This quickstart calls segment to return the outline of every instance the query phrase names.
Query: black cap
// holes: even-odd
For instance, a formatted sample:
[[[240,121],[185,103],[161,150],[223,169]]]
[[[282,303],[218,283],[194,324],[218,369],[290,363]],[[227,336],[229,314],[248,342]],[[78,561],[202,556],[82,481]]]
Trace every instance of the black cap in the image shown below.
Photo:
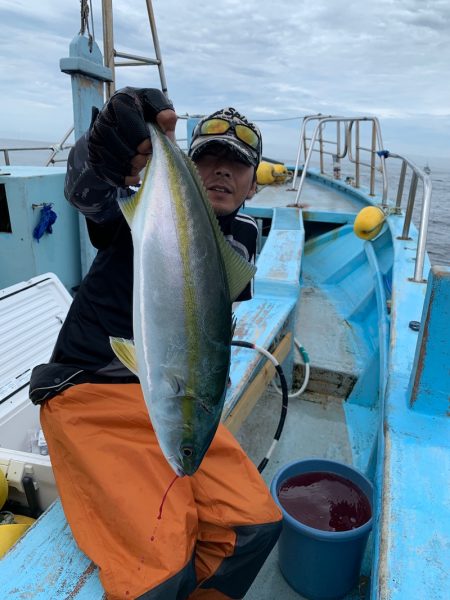
[[[249,121],[232,107],[228,107],[218,111],[200,120],[194,129],[189,150],[189,156],[193,159],[199,156],[206,148],[209,144],[219,144],[229,146],[239,157],[239,158],[251,166],[257,167],[261,159],[262,151],[262,141],[260,132],[257,126],[253,123]],[[206,121],[215,118],[230,122],[232,125],[245,125],[255,132],[259,141],[257,149],[254,149],[238,138],[235,133],[234,128],[231,128],[223,134],[200,135],[202,124]]]

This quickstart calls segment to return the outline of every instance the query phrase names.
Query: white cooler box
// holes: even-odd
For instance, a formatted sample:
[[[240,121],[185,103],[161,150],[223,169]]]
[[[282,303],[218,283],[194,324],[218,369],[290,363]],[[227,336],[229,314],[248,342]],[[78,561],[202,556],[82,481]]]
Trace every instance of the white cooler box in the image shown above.
[[[9,499],[14,500],[26,505],[27,501],[23,484],[23,477],[31,477],[40,509],[45,509],[56,499],[57,493],[50,460],[47,454],[45,442],[40,432],[39,407],[34,406],[28,398],[28,390],[31,371],[34,366],[48,361],[58,334],[72,300],[71,296],[56,276],[50,272],[0,291],[0,467],[8,480],[9,488]]]

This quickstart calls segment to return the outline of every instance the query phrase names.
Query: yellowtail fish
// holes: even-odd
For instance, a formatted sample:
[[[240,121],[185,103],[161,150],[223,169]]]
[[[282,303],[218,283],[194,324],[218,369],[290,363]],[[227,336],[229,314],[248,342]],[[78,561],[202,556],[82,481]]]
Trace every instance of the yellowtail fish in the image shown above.
[[[138,375],[150,416],[161,450],[177,475],[192,475],[198,468],[213,438],[220,421],[228,381],[232,327],[232,304],[254,275],[256,268],[244,259],[226,242],[197,171],[190,159],[155,126],[149,125],[153,150],[151,162],[147,166],[140,190],[132,197],[119,201],[121,209],[130,226],[134,248],[133,329],[134,341],[111,337],[111,345],[119,359],[132,371]]]

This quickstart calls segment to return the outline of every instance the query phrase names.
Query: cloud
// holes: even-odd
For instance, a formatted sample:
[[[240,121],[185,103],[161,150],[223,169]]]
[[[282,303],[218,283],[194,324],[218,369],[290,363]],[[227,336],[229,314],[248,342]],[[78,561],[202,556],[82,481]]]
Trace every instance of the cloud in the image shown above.
[[[447,1],[385,0],[364,3],[357,0],[317,0],[313,3],[306,0],[279,0],[276,5],[266,0],[222,0],[219,4],[206,0],[154,0],[153,4],[170,96],[180,113],[208,113],[221,106],[234,105],[253,119],[292,117],[317,112],[347,114],[377,114],[392,132],[403,132],[405,123],[421,132],[433,152],[450,154],[445,128],[450,120],[450,79],[444,77],[450,61],[450,5]],[[0,123],[0,136],[56,140],[68,127],[72,118],[70,80],[59,72],[59,59],[68,55],[69,42],[81,27],[78,2],[66,3],[63,11],[58,0],[40,0],[39,4],[20,0],[0,0],[0,17],[2,21],[0,89],[0,114],[9,116]],[[114,0],[115,46],[119,51],[154,57],[145,4]],[[157,68],[116,68],[117,85],[158,86]],[[287,133],[296,131],[291,121],[263,126],[268,148],[278,150]],[[100,48],[102,35],[100,2],[94,0],[94,28]],[[424,144],[407,137],[415,149]]]

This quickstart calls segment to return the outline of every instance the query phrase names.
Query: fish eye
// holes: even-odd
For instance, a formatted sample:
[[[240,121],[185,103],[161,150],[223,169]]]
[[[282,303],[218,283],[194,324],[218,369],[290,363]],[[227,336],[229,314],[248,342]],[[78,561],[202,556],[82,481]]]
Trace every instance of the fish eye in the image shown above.
[[[182,457],[183,456],[184,458],[188,458],[192,457],[193,453],[193,448],[189,446],[185,446],[181,448]]]

